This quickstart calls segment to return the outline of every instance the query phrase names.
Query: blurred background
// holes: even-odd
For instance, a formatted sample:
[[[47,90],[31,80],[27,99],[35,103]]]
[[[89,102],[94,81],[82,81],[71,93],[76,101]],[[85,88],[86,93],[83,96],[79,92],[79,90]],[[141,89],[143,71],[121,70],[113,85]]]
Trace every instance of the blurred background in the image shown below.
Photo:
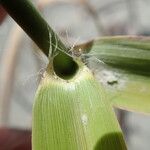
[[[150,35],[150,0],[31,0],[39,10],[44,18],[47,20],[50,25],[63,40],[66,44],[73,45],[80,43],[85,42],[97,37],[112,35]],[[45,69],[48,61],[44,55],[39,51],[34,50],[38,49],[30,39],[16,24],[4,10],[0,7],[0,127],[7,127],[22,130],[31,130],[32,110],[32,106],[36,89],[39,83],[41,76]],[[150,150],[150,116],[146,116],[142,114],[128,112],[126,111],[116,110],[117,115],[124,133],[129,150]],[[10,149],[5,149],[1,147],[1,140],[0,143],[0,150],[12,150]]]

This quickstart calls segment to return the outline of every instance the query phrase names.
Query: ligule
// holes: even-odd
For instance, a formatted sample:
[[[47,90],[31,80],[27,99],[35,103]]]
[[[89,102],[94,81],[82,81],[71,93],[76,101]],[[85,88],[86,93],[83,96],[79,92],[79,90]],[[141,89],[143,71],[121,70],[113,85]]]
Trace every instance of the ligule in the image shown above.
[[[90,70],[85,66],[80,64],[79,69],[75,75],[71,79],[67,80],[62,79],[54,74],[53,70],[51,69],[45,73],[37,92],[34,105],[33,114],[32,142],[32,146],[33,150],[126,150],[126,147],[121,130],[118,123],[111,106],[107,101],[107,98],[102,88],[93,76]]]

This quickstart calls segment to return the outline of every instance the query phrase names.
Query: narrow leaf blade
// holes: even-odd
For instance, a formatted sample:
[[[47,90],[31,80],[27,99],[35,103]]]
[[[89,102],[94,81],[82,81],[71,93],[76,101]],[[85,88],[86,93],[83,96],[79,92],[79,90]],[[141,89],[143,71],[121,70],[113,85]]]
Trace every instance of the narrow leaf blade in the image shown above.
[[[99,66],[99,80],[103,83],[108,96],[110,101],[112,105],[126,110],[139,112],[146,113],[150,113],[150,56],[150,38],[141,36],[140,37],[134,36],[119,36],[115,37],[106,37],[89,42],[85,44],[78,45],[76,48],[78,49],[81,48],[85,58],[90,58],[92,57],[101,62],[103,62],[107,65],[100,63]],[[89,65],[90,63],[93,61],[89,61]],[[93,68],[93,64],[91,68]]]

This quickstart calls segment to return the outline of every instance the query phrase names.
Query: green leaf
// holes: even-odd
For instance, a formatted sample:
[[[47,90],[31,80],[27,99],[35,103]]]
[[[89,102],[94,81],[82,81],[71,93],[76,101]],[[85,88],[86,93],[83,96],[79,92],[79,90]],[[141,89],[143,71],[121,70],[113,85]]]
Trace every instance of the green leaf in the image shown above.
[[[130,111],[145,113],[150,114],[150,77],[142,75],[136,74],[119,69],[113,68],[115,67],[110,67],[106,65],[101,65],[101,70],[97,75],[97,77],[103,84],[107,93],[108,98],[113,106],[118,107],[118,108]]]
[[[54,74],[50,66],[48,71],[46,72],[38,89],[36,96],[33,112],[32,142],[33,150],[42,150],[40,149],[49,150],[112,150],[126,150],[126,148],[122,133],[115,115],[111,106],[108,102],[102,87],[95,79],[92,74],[90,70],[84,65],[80,65],[77,74],[69,80],[64,80],[55,75]]]
[[[85,56],[86,59],[92,57],[104,63],[99,63],[99,75],[98,77],[104,86],[110,101],[112,105],[126,110],[139,112],[146,113],[150,113],[150,38],[148,37],[125,36],[121,37],[120,35],[116,37],[108,37],[99,39],[92,41],[87,44],[78,45],[76,48],[78,49],[81,48],[83,52],[83,57]],[[91,63],[90,58],[88,63]],[[91,69],[94,68],[92,64]]]

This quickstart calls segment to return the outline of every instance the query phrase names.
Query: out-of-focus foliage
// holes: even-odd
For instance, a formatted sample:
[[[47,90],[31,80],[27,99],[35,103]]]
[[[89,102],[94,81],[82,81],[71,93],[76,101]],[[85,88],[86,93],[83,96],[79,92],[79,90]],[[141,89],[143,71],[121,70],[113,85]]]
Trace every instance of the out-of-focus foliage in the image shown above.
[[[128,36],[123,37],[108,37],[99,39],[91,42],[87,44],[81,44],[81,48],[84,52],[83,56],[86,58],[93,57],[104,63],[99,64],[100,66],[100,72],[98,77],[105,87],[108,96],[113,106],[128,110],[146,113],[150,113],[150,75],[150,38],[144,37],[132,37]],[[86,50],[90,52],[86,54]]]

